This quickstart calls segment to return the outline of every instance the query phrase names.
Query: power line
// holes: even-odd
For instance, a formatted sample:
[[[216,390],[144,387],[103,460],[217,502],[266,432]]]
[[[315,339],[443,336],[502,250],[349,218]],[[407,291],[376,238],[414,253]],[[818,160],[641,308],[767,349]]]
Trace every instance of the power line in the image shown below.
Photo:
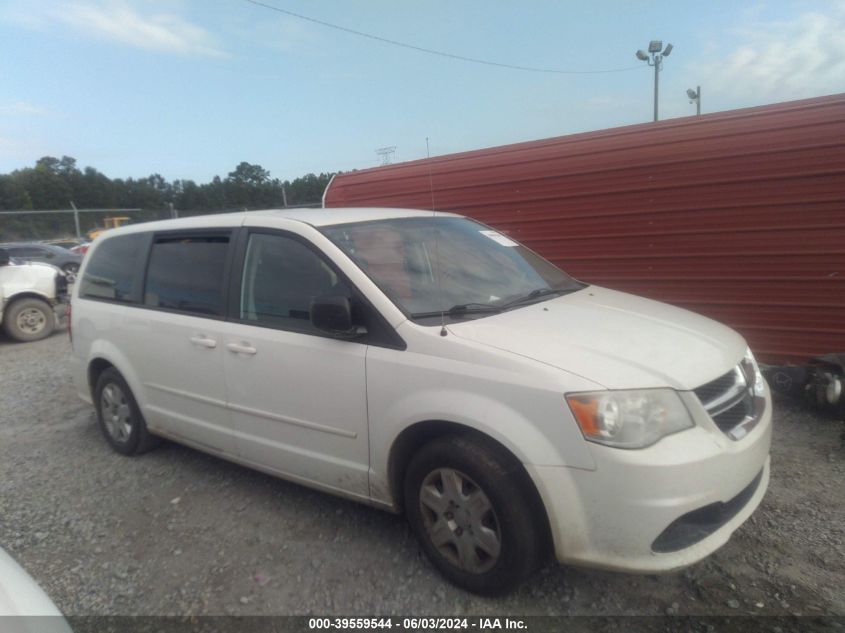
[[[529,72],[577,75],[614,73],[640,69],[642,66],[633,66],[621,68],[597,70],[568,70],[517,65],[497,62],[454,54],[418,46],[345,27],[300,14],[255,0],[244,0],[245,2],[323,26],[351,34],[388,44],[442,57],[489,66]]]

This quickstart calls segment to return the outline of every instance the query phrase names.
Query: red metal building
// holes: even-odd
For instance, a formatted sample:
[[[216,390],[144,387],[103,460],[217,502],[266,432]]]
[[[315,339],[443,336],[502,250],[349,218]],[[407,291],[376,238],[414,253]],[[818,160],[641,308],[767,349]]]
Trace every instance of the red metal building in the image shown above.
[[[516,238],[581,280],[665,301],[711,316],[741,331],[761,359],[768,362],[800,362],[822,353],[845,352],[845,94],[599,131],[455,154],[337,175],[325,192],[324,205],[432,208],[432,186],[435,208],[467,214]]]

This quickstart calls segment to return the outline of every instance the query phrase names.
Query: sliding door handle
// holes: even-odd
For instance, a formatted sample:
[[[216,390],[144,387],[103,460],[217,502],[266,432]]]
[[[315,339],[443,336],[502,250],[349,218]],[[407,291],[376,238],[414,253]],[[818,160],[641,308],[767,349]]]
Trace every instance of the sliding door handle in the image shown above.
[[[242,354],[247,355],[254,355],[257,353],[257,349],[248,343],[228,343],[226,346],[228,350],[234,353]]]

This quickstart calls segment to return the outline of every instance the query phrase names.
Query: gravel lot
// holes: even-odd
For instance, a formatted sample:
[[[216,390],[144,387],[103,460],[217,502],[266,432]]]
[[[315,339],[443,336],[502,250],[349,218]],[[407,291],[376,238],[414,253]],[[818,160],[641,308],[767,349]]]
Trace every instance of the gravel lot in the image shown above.
[[[70,352],[67,335],[63,331],[43,341],[22,345],[0,337],[0,543],[35,577],[64,613],[71,615],[152,614],[440,614],[719,615],[762,614],[845,615],[845,452],[840,445],[841,422],[781,400],[777,401],[771,487],[760,509],[721,551],[687,571],[663,576],[633,576],[548,566],[515,594],[499,599],[482,599],[449,586],[427,563],[402,518],[290,484],[171,443],[139,458],[125,458],[111,451],[98,430],[92,409],[76,398],[65,362]]]

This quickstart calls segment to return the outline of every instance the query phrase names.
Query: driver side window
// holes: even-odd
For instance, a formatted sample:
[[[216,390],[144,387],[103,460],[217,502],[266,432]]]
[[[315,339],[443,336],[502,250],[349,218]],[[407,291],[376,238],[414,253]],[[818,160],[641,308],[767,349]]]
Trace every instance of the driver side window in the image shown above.
[[[254,233],[249,236],[242,277],[239,318],[244,321],[275,328],[317,333],[310,321],[310,304],[313,299],[322,295],[334,295],[351,296],[349,290],[332,269],[312,250],[297,240],[278,235]]]

